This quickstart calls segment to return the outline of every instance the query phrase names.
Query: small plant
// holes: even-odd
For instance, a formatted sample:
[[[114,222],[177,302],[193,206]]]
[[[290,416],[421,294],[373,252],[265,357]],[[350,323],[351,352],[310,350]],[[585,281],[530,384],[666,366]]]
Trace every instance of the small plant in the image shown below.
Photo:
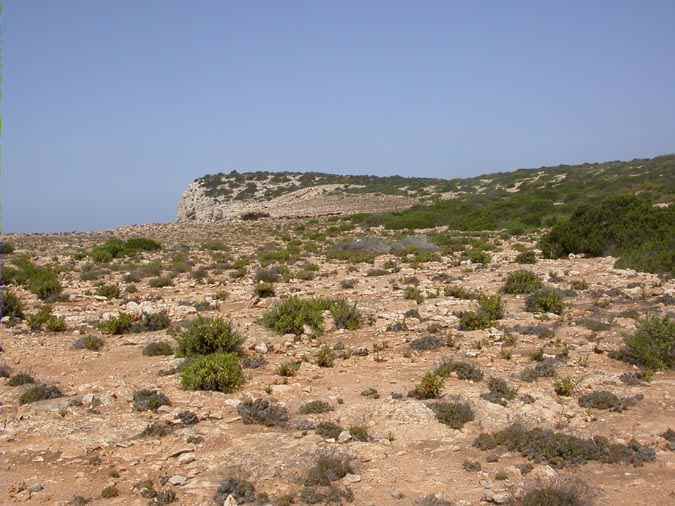
[[[256,285],[254,290],[256,295],[261,298],[271,297],[275,297],[275,289],[273,284],[265,282],[258,282]]]
[[[407,300],[414,300],[417,304],[421,304],[424,300],[422,293],[417,287],[413,286],[407,286],[404,291],[404,298]]]
[[[165,341],[156,341],[147,344],[143,349],[143,356],[163,356],[172,355],[174,352],[173,348],[169,342]]]
[[[161,288],[166,287],[173,286],[173,279],[168,276],[160,276],[153,278],[148,281],[149,286],[153,288]]]
[[[526,310],[530,312],[542,312],[553,313],[561,315],[564,309],[564,305],[561,291],[554,288],[546,287],[538,290],[533,293],[527,298],[526,305]]]
[[[295,376],[301,365],[301,362],[295,362],[288,361],[281,363],[277,369],[277,374],[283,377],[290,377]]]
[[[271,427],[276,426],[285,425],[289,419],[288,410],[277,402],[265,399],[254,399],[256,400],[247,399],[239,404],[238,411],[244,424],[260,424]]]
[[[357,280],[353,279],[343,279],[340,283],[340,287],[343,289],[352,289],[356,286],[357,282]]]
[[[119,491],[115,485],[111,485],[104,488],[101,493],[101,497],[104,498],[111,498],[118,497],[120,493],[119,492]]]
[[[467,289],[460,286],[453,285],[449,285],[444,287],[444,296],[451,297],[464,300],[469,300],[478,299],[480,296],[480,292]]]
[[[427,372],[422,378],[419,384],[407,395],[419,399],[431,399],[438,398],[442,391],[444,384],[443,378],[433,372]]]
[[[481,398],[493,403],[505,406],[507,405],[508,401],[514,400],[517,394],[517,389],[513,388],[504,380],[499,378],[491,377],[488,381],[488,386],[489,392],[481,394]]]
[[[460,401],[455,401],[451,402],[436,402],[429,405],[429,406],[435,414],[438,421],[455,429],[459,430],[468,422],[473,421],[475,417],[473,410],[468,402]]]
[[[313,485],[328,486],[333,482],[342,479],[348,474],[353,473],[350,457],[338,453],[333,451],[324,451],[319,453],[314,465],[308,471],[305,480],[305,485]]]
[[[571,283],[571,288],[574,290],[583,291],[589,289],[589,283],[582,279],[577,279],[579,280],[573,280]]]
[[[435,350],[447,346],[447,340],[442,339],[436,336],[431,335],[413,340],[410,344],[410,346],[413,350],[421,352],[422,351],[426,351]]]
[[[3,287],[0,291],[0,314],[2,317],[9,316],[10,318],[21,319],[25,317],[22,304],[19,298],[15,294]]]
[[[238,353],[244,340],[233,328],[231,323],[220,318],[208,318],[200,316],[191,321],[187,327],[178,338],[178,354],[181,356],[202,355],[206,355],[214,353]]]
[[[520,380],[527,382],[533,382],[540,378],[545,377],[554,377],[556,369],[555,365],[552,361],[548,361],[544,360],[535,366],[524,369],[520,374]]]
[[[316,414],[325,413],[333,410],[332,406],[327,402],[319,400],[315,400],[306,403],[300,407],[299,412],[301,414]]]
[[[61,332],[66,330],[65,318],[53,315],[51,306],[44,306],[35,313],[28,316],[27,321],[29,328],[34,331],[40,331],[43,327],[52,332]]]
[[[445,359],[434,369],[434,373],[444,378],[448,377],[453,373],[455,373],[459,379],[477,382],[483,380],[483,373],[479,367],[468,362],[458,361],[454,361],[450,359]]]
[[[98,325],[99,328],[102,332],[114,335],[118,335],[127,333],[131,331],[134,323],[133,316],[127,313],[120,312],[118,316],[109,318]]]
[[[369,441],[370,438],[367,427],[362,425],[354,425],[349,427],[349,432],[352,438],[357,441],[365,442]]]
[[[334,300],[330,305],[330,311],[335,323],[335,327],[338,329],[357,330],[361,324],[362,316],[360,312],[356,307],[356,303],[352,304],[342,299]]]
[[[562,377],[556,379],[553,384],[554,390],[557,394],[561,396],[568,397],[572,395],[578,384],[578,380],[571,377]]]
[[[329,368],[334,366],[336,355],[334,351],[329,347],[327,345],[323,345],[317,354],[317,358],[316,362],[319,367],[324,367]]]
[[[327,439],[333,439],[337,440],[340,434],[344,429],[340,426],[332,422],[321,422],[316,426],[315,432],[321,436]]]
[[[215,504],[220,505],[227,503],[228,497],[232,496],[235,500],[235,504],[254,503],[256,500],[255,486],[250,481],[234,478],[229,478],[222,481],[218,487],[213,500]]]
[[[20,397],[18,402],[21,404],[27,404],[39,401],[63,397],[63,394],[59,388],[55,386],[43,384],[38,384],[26,390]]]
[[[5,255],[12,254],[15,250],[15,249],[12,243],[5,241],[0,241],[0,255]]]
[[[531,250],[527,250],[522,252],[517,255],[515,259],[515,263],[522,264],[536,264],[536,256],[535,252]]]
[[[189,390],[198,390],[219,391],[225,393],[230,393],[238,389],[245,381],[243,373],[237,356],[230,353],[214,353],[209,355],[198,357],[188,363],[181,371],[181,383],[183,387]]]
[[[28,374],[24,373],[18,373],[9,378],[6,385],[14,387],[27,384],[31,384],[35,383],[33,377]]]
[[[581,407],[607,410],[615,412],[621,412],[627,407],[627,403],[625,402],[616,395],[608,391],[595,391],[584,395],[579,398],[578,402]]]
[[[675,367],[675,321],[668,317],[649,316],[638,323],[638,327],[634,334],[625,339],[625,350],[620,354],[619,358],[655,371],[660,370],[671,369]]]
[[[167,396],[158,390],[142,389],[133,393],[133,404],[135,409],[139,411],[157,411],[158,408],[164,405],[169,405],[171,404]]]
[[[73,342],[72,347],[75,349],[86,349],[92,351],[99,351],[104,345],[104,341],[100,337],[89,335],[79,338]]]
[[[509,294],[522,294],[531,293],[542,287],[542,282],[533,272],[526,270],[518,270],[508,274],[506,281],[502,289],[503,292]]]
[[[96,292],[97,295],[110,299],[119,298],[121,294],[120,289],[118,285],[108,284],[102,284],[97,287]]]
[[[557,479],[549,483],[542,485],[540,484],[526,491],[522,498],[517,502],[518,506],[591,506],[592,502],[592,498],[589,487],[583,483],[577,480],[563,479]]]
[[[323,329],[323,318],[322,313],[324,306],[313,299],[302,299],[298,297],[291,297],[275,305],[263,315],[262,320],[265,326],[275,331],[279,334],[291,333],[297,335],[301,335],[304,331],[304,325],[308,326],[319,334]]]

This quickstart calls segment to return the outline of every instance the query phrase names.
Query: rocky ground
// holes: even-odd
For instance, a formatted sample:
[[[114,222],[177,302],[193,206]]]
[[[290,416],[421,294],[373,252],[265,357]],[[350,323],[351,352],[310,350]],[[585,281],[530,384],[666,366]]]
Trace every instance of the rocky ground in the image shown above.
[[[0,329],[0,360],[9,378],[0,378],[0,503],[81,504],[215,504],[254,504],[251,494],[225,480],[245,480],[254,486],[258,504],[314,504],[329,501],[323,494],[357,505],[470,505],[507,502],[535,485],[569,477],[584,480],[596,505],[675,505],[675,443],[661,436],[675,426],[675,372],[665,371],[641,378],[637,367],[611,357],[646,313],[673,316],[675,282],[649,274],[613,269],[613,258],[538,259],[534,264],[521,265],[513,261],[521,249],[534,249],[536,237],[501,238],[495,234],[479,238],[490,263],[474,263],[461,251],[442,250],[428,255],[380,253],[371,264],[327,255],[331,241],[352,239],[366,233],[334,221],[265,220],[258,222],[217,225],[148,225],[95,234],[9,236],[17,250],[3,260],[27,253],[36,264],[58,268],[64,294],[51,304],[53,314],[65,319],[65,331],[31,330],[25,320],[13,323],[6,317]],[[144,346],[161,340],[174,344],[182,323],[199,315],[229,319],[245,340],[242,354],[259,359],[260,367],[244,369],[246,383],[233,393],[186,390],[180,386],[180,358],[173,355],[146,356]],[[603,436],[613,443],[636,441],[647,458],[638,463],[566,462],[532,458],[502,446],[483,451],[473,443],[480,434],[500,431],[515,422],[585,438]],[[476,300],[458,297],[449,287],[499,294],[509,273],[521,269],[532,271],[548,285],[566,291],[563,314],[526,311],[526,295],[502,294],[505,314],[480,330],[460,330],[460,312],[477,308]],[[288,295],[343,298],[357,305],[362,321],[358,330],[338,329],[328,313],[322,335],[306,327],[302,334],[277,334],[259,320],[266,311]],[[458,429],[440,422],[432,408],[437,401],[408,395],[429,371],[447,358],[476,365],[484,377],[461,380],[456,371],[446,376],[435,396],[441,400],[468,402],[474,417]],[[88,251],[112,237],[142,236],[160,241],[163,249],[92,266]],[[135,315],[165,311],[172,323],[169,329],[112,335],[99,330],[97,324],[122,311]],[[247,399],[273,400],[288,411],[288,420],[271,426],[244,421],[240,404]],[[20,397],[31,385],[10,386],[11,376],[27,372],[37,382],[58,387],[64,396],[21,405]],[[310,483],[308,472],[324,454],[347,458],[349,466],[329,483]],[[269,298],[255,295],[255,277],[261,263],[288,267]],[[608,391],[627,401],[625,411],[580,406],[580,397],[595,391]],[[144,388],[162,392],[170,402],[154,410],[138,411],[133,395]],[[501,404],[484,398],[491,377],[506,380],[518,393]],[[168,286],[150,287],[152,278],[128,276],[151,261],[159,261]],[[29,316],[45,304],[23,287],[11,287]],[[549,363],[555,374],[524,382],[522,370]],[[74,340],[91,335],[102,338],[104,346],[97,351],[73,348]],[[304,404],[319,400],[329,404],[330,412],[301,415]],[[317,355],[328,346],[336,358],[331,368],[318,366]],[[328,420],[348,430],[320,436],[317,425]],[[294,376],[279,375],[279,366],[290,361],[301,364]],[[119,297],[98,295],[100,284],[120,286]],[[574,388],[560,396],[554,386],[567,378]],[[263,253],[291,246],[296,248],[290,257]],[[164,433],[146,430],[149,426],[165,428]],[[376,229],[369,236],[386,234]]]

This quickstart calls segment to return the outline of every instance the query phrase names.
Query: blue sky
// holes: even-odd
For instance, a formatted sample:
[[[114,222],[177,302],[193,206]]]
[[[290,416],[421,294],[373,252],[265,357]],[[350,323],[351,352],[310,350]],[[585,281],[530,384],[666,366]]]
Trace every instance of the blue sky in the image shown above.
[[[2,199],[4,230],[11,233],[102,229],[136,223],[173,221],[180,192],[196,177],[221,170],[293,169],[351,173],[395,174],[449,178],[551,164],[626,159],[675,152],[675,4],[672,0],[571,2],[350,1],[332,2],[184,0],[18,0],[5,2],[2,23],[3,78]]]

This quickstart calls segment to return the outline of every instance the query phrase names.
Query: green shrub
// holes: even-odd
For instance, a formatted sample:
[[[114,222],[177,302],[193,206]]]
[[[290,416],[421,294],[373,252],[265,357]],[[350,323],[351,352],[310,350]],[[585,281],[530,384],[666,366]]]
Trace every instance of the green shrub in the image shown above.
[[[255,295],[261,298],[271,297],[275,296],[275,289],[273,284],[265,282],[258,282],[255,287]]]
[[[28,374],[24,373],[18,373],[9,378],[7,385],[12,387],[35,383],[33,377]]]
[[[527,250],[522,252],[517,255],[515,259],[515,263],[522,264],[536,264],[536,256],[535,252],[531,250]]]
[[[284,426],[289,419],[288,411],[285,407],[273,400],[261,399],[247,399],[239,404],[238,411],[244,424],[261,424],[269,427],[274,426]]]
[[[316,414],[325,413],[333,410],[332,406],[327,402],[319,400],[314,400],[316,401],[311,401],[304,404],[299,408],[299,413],[304,414]]]
[[[99,351],[104,345],[104,341],[100,337],[88,335],[77,339],[72,345],[74,349],[86,349],[92,351]]]
[[[564,305],[561,291],[557,289],[548,287],[544,287],[529,295],[526,302],[526,310],[530,312],[542,312],[553,313],[561,315],[564,309]]]
[[[484,314],[491,320],[501,320],[504,316],[504,306],[501,297],[497,294],[493,295],[481,295],[478,300],[479,304],[479,312]]]
[[[473,421],[475,417],[473,410],[468,402],[458,401],[451,402],[436,402],[429,405],[429,406],[435,414],[438,421],[455,429],[459,430],[468,422]]]
[[[541,288],[542,284],[541,280],[533,272],[525,270],[518,270],[508,274],[506,281],[502,289],[503,293],[514,294],[522,294],[531,293]]]
[[[291,333],[297,335],[301,335],[304,331],[304,325],[308,325],[315,332],[320,334],[323,330],[323,317],[322,313],[328,306],[323,300],[317,299],[304,299],[294,296],[276,304],[262,316],[262,321],[265,326],[275,331],[279,334]]]
[[[199,316],[194,320],[192,320],[184,331],[178,338],[178,355],[182,356],[201,355],[207,355],[213,353],[238,353],[244,340],[233,328],[231,323],[220,318],[207,318]]]
[[[4,255],[11,254],[15,251],[13,244],[5,241],[0,241],[0,255]]]
[[[449,359],[445,359],[434,369],[434,373],[444,378],[449,377],[454,371],[459,379],[473,381],[477,382],[483,380],[483,373],[479,367],[468,362],[456,361]]]
[[[488,381],[488,387],[489,391],[487,393],[481,394],[481,398],[493,403],[505,406],[507,405],[508,401],[514,400],[517,394],[517,389],[513,388],[504,380],[499,378],[491,377]]]
[[[295,362],[288,361],[281,363],[277,369],[277,374],[283,377],[290,377],[295,376],[301,365],[301,362]]]
[[[97,295],[111,299],[114,298],[119,298],[121,294],[120,289],[118,285],[108,285],[102,284],[97,287],[96,292]]]
[[[367,427],[362,425],[354,425],[350,426],[348,430],[351,436],[354,440],[364,442],[369,442],[370,438]]]
[[[174,352],[173,348],[169,342],[165,341],[156,341],[147,344],[143,349],[143,356],[163,356],[172,355]]]
[[[65,318],[53,315],[46,321],[46,329],[51,332],[62,332],[66,330]]]
[[[135,409],[139,411],[157,411],[158,408],[165,405],[171,405],[171,404],[167,396],[158,390],[142,389],[133,393],[133,404]]]
[[[491,256],[487,252],[482,249],[473,248],[464,252],[463,256],[470,261],[475,264],[489,264],[491,260]]]
[[[603,463],[625,463],[637,465],[655,460],[655,453],[654,449],[642,446],[637,441],[633,440],[626,445],[618,443],[610,443],[605,437],[597,436],[590,439],[583,439],[570,435],[540,428],[528,429],[521,424],[515,423],[493,434],[480,434],[474,442],[474,446],[484,450],[492,450],[498,447],[504,447],[510,451],[517,452],[535,462],[545,462],[556,468],[585,464],[592,460]]]
[[[350,456],[339,454],[333,451],[322,451],[319,455],[314,465],[308,471],[304,483],[308,486],[314,485],[329,486],[331,482],[339,480],[354,472],[351,462]]]
[[[238,389],[245,381],[243,373],[240,365],[238,356],[231,353],[214,353],[214,354],[198,357],[193,360],[181,370],[181,382],[183,387],[189,390],[210,390],[230,393]]]
[[[407,300],[413,300],[420,305],[424,300],[422,293],[417,287],[413,286],[407,286],[404,291],[404,298]]]
[[[143,313],[140,318],[140,320],[134,325],[133,332],[150,332],[162,330],[168,328],[171,322],[170,318],[164,310],[159,312],[151,313]]]
[[[4,317],[7,316],[18,319],[23,319],[25,315],[23,310],[23,306],[19,298],[13,293],[7,289],[3,288],[0,292],[0,316]]]
[[[334,366],[336,356],[334,351],[329,347],[327,345],[323,345],[317,354],[317,365],[320,367],[324,367],[329,368]]]
[[[100,323],[98,327],[102,332],[114,335],[121,335],[132,331],[134,319],[129,313],[120,312],[118,316],[110,318]]]
[[[625,350],[620,358],[632,363],[654,370],[671,369],[675,367],[675,322],[668,317],[649,316],[640,322],[636,331],[633,335],[625,339]]]
[[[317,425],[315,430],[317,434],[325,438],[329,439],[333,439],[337,440],[340,434],[344,429],[340,426],[332,422],[322,422]]]
[[[341,299],[338,299],[331,302],[329,309],[334,320],[337,329],[357,330],[361,324],[362,316],[355,303],[351,304],[345,300]]]
[[[173,279],[169,276],[160,276],[150,279],[148,282],[149,286],[153,288],[161,288],[166,287],[173,286]]]
[[[111,239],[100,245],[94,247],[90,252],[90,256],[95,262],[102,263],[107,263],[114,259],[134,255],[142,251],[155,251],[161,249],[161,245],[155,241],[143,238],[133,238],[126,241],[118,239]]]
[[[65,319],[62,317],[58,317],[52,313],[52,309],[51,306],[44,306],[35,313],[28,316],[27,321],[30,329],[34,331],[38,331],[45,328],[49,331],[56,332],[66,331]]]
[[[27,404],[39,401],[57,398],[64,396],[60,389],[54,386],[43,384],[38,384],[28,389],[20,396],[19,401],[20,404]]]
[[[444,287],[444,296],[456,298],[464,300],[470,300],[477,299],[481,296],[480,292],[467,289],[460,286],[449,285],[449,286]]]
[[[421,399],[431,399],[439,397],[443,389],[444,381],[442,377],[432,372],[427,372],[423,377],[419,384],[409,394],[410,397]]]
[[[526,491],[522,498],[517,502],[517,506],[591,506],[592,502],[592,498],[588,486],[577,480],[563,479],[558,479],[549,483],[541,484]]]
[[[556,379],[553,384],[554,390],[557,394],[564,397],[568,397],[572,395],[577,386],[578,382],[575,378],[569,377],[562,377]]]
[[[4,267],[2,274],[5,281],[11,284],[20,285],[27,289],[36,295],[42,300],[53,300],[61,293],[63,288],[59,281],[57,272],[47,267],[39,267],[32,263],[27,257],[22,256],[12,259],[12,267]]]
[[[619,257],[616,267],[629,268],[650,272],[662,272],[675,275],[675,208],[657,208],[647,199],[630,196],[620,196],[607,199],[599,204],[580,206],[569,219],[555,226],[540,242],[540,247],[547,257],[556,258],[573,253],[582,253],[591,256],[603,256],[610,255]]]

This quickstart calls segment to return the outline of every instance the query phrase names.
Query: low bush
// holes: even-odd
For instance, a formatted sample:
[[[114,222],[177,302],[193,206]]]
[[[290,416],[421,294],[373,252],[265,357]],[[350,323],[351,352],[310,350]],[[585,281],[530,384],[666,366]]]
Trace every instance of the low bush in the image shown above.
[[[44,306],[35,313],[28,316],[27,321],[29,328],[34,331],[38,331],[44,328],[49,331],[56,332],[61,332],[66,330],[65,318],[53,315],[51,306]]]
[[[324,367],[329,368],[334,366],[336,355],[334,351],[329,347],[327,345],[323,345],[317,354],[316,362],[319,367]]]
[[[41,267],[34,264],[26,256],[13,257],[11,266],[4,266],[2,273],[3,280],[8,283],[22,286],[36,295],[42,300],[49,301],[54,300],[61,294],[63,287],[59,281],[57,272],[47,267]]]
[[[93,247],[89,254],[94,261],[100,263],[106,263],[118,258],[135,255],[142,251],[155,251],[161,249],[161,245],[157,242],[146,238],[133,238],[126,241],[118,239],[112,239],[100,245]]]
[[[518,270],[508,274],[502,290],[504,293],[511,294],[522,294],[531,293],[539,289],[543,286],[541,281],[534,272],[526,270]]]
[[[582,395],[578,400],[580,407],[607,410],[614,412],[619,412],[623,411],[631,405],[635,403],[637,399],[633,398],[626,399],[622,399],[611,392],[601,390]]]
[[[370,438],[367,427],[362,425],[354,425],[350,426],[348,430],[352,438],[357,441],[366,442],[370,440]]]
[[[305,325],[311,328],[315,334],[323,333],[324,325],[323,311],[330,311],[335,322],[336,328],[345,328],[351,330],[359,328],[361,321],[361,314],[355,306],[342,299],[328,299],[320,298],[304,299],[293,296],[276,304],[262,316],[262,321],[264,325],[280,334],[292,333],[300,336],[304,331]]]
[[[121,293],[120,289],[118,285],[109,285],[103,284],[98,286],[96,290],[96,294],[109,299],[118,298],[120,297]]]
[[[23,306],[19,298],[13,293],[7,289],[3,288],[0,292],[0,317],[10,316],[10,318],[21,319],[25,317]]]
[[[26,373],[18,373],[8,378],[7,385],[12,387],[19,386],[27,384],[34,384],[35,382],[33,377]]]
[[[504,380],[499,378],[491,377],[488,381],[488,386],[489,392],[481,394],[481,398],[490,402],[504,406],[506,406],[509,401],[514,400],[517,394],[517,390],[511,386]]]
[[[589,487],[580,481],[571,479],[557,479],[545,484],[539,484],[526,490],[523,496],[514,503],[514,506],[590,506],[593,502]]]
[[[579,382],[575,378],[569,377],[562,377],[555,380],[553,384],[554,390],[558,395],[565,397],[571,396],[574,392]]]
[[[277,369],[277,374],[283,377],[290,377],[295,376],[301,365],[301,362],[294,362],[288,361],[281,363]]]
[[[482,380],[484,375],[480,368],[477,366],[468,362],[458,361],[454,361],[450,359],[445,359],[434,369],[434,373],[444,378],[448,377],[453,373],[455,373],[459,379],[473,381],[477,382]]]
[[[332,300],[329,308],[335,324],[336,329],[357,330],[361,324],[362,316],[355,303],[351,304],[343,299]]]
[[[252,503],[256,501],[255,487],[252,483],[246,480],[235,478],[229,478],[222,481],[219,485],[213,499],[215,504],[222,506],[231,495],[236,500],[235,504],[239,504]]]
[[[450,402],[436,402],[429,405],[429,406],[435,414],[438,421],[455,429],[459,430],[468,422],[473,421],[475,417],[472,407],[468,402],[462,401],[454,401]]]
[[[478,300],[479,306],[477,311],[466,311],[459,313],[459,326],[460,330],[478,330],[487,328],[493,325],[494,321],[504,318],[504,306],[500,295],[481,295]]]
[[[274,297],[275,295],[275,289],[273,284],[265,282],[258,282],[255,286],[254,293],[255,291],[256,296],[261,298]]]
[[[590,439],[583,439],[575,436],[540,428],[528,429],[523,424],[515,423],[504,429],[493,434],[481,433],[474,442],[474,446],[482,450],[492,450],[498,447],[504,447],[510,451],[517,452],[535,462],[547,463],[555,468],[562,468],[567,466],[580,465],[593,461],[604,463],[624,463],[638,466],[655,460],[655,450],[641,445],[637,441],[633,440],[626,445],[619,443],[611,443],[605,438],[601,436],[596,436]]]
[[[77,339],[73,342],[72,347],[75,349],[86,349],[92,351],[99,351],[104,345],[104,340],[96,336],[88,335]]]
[[[173,281],[172,277],[168,276],[161,276],[150,279],[148,282],[149,286],[153,288],[161,288],[166,287],[173,286]]]
[[[675,367],[675,321],[668,317],[649,316],[639,322],[636,332],[625,339],[625,349],[618,354],[612,355],[616,358],[653,370],[660,370],[671,369]]]
[[[272,400],[262,399],[247,399],[239,404],[238,411],[244,424],[259,424],[267,426],[280,426],[284,425],[288,422],[289,418],[288,410],[278,403]]]
[[[15,250],[15,249],[12,243],[5,241],[0,241],[0,255],[5,255],[12,254]]]
[[[181,383],[183,387],[189,390],[198,390],[219,391],[225,393],[230,393],[238,389],[245,381],[243,373],[237,356],[230,353],[214,353],[209,355],[198,357],[192,360],[181,370]]]
[[[413,350],[421,352],[422,351],[426,351],[435,350],[447,346],[447,339],[443,339],[436,336],[431,335],[427,336],[413,340],[410,344],[410,346]]]
[[[556,288],[544,287],[529,295],[526,302],[526,310],[529,312],[541,312],[554,313],[560,315],[563,313],[564,307],[562,292]]]
[[[342,479],[348,474],[353,474],[354,470],[351,463],[351,459],[349,456],[333,451],[324,450],[319,453],[313,466],[307,472],[304,483],[309,486],[314,485],[328,486],[333,482]]]
[[[62,397],[64,395],[59,388],[55,386],[43,384],[37,384],[24,392],[19,398],[19,404],[27,404],[39,401],[53,399]]]
[[[540,240],[540,248],[548,258],[558,258],[573,253],[577,254],[581,253],[591,256],[605,256],[610,255],[618,257],[616,268],[628,268],[649,272],[675,274],[675,208],[671,206],[667,208],[655,207],[648,199],[634,196],[620,196],[607,199],[601,203],[581,206],[566,220],[556,225]]]
[[[556,372],[555,362],[551,361],[545,360],[533,367],[529,367],[524,369],[520,374],[520,380],[527,382],[533,382],[540,378],[545,377],[554,377]]]
[[[167,396],[158,390],[142,389],[133,393],[133,406],[138,411],[157,411],[158,408],[165,405],[171,405],[171,404]]]
[[[206,355],[214,353],[239,353],[244,339],[233,328],[231,322],[218,318],[209,318],[198,316],[196,319],[192,320],[177,339],[178,343],[177,354],[181,356],[202,355]]]
[[[443,378],[433,372],[427,372],[422,378],[420,382],[408,395],[411,397],[418,399],[431,399],[438,398],[443,390],[444,382]]]
[[[333,410],[332,406],[327,402],[319,400],[314,400],[316,401],[311,401],[304,404],[300,407],[299,412],[301,414],[316,414],[325,413]]]
[[[527,250],[522,252],[517,255],[515,259],[515,263],[522,264],[536,264],[536,256],[535,252],[531,250]]]
[[[480,298],[481,292],[477,291],[466,289],[462,287],[453,285],[449,285],[444,287],[444,296],[451,297],[464,300],[472,300]]]
[[[316,426],[315,432],[321,436],[328,439],[333,439],[337,440],[340,434],[344,429],[340,426],[332,422],[321,422]]]
[[[98,327],[102,332],[114,335],[119,335],[131,332],[134,322],[133,316],[127,313],[121,312],[117,316],[113,316],[99,323]]]
[[[143,349],[143,356],[165,356],[172,355],[174,352],[172,345],[166,341],[156,341],[147,344]]]

